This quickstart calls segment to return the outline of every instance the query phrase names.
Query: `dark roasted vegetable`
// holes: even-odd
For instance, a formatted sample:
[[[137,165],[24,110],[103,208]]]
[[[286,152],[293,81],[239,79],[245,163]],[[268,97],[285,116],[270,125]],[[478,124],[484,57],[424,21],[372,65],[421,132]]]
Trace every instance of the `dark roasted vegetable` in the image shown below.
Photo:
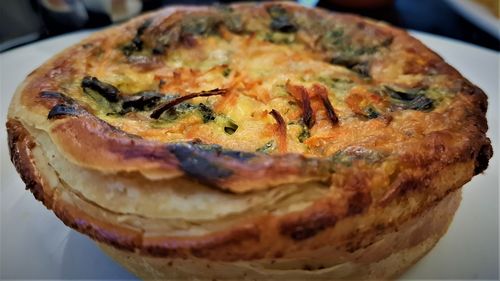
[[[187,143],[190,144],[198,150],[203,152],[212,153],[217,156],[229,157],[240,161],[246,161],[256,156],[254,153],[249,152],[237,151],[226,149],[225,150],[222,146],[215,144],[206,144],[202,143],[199,139],[194,141],[190,142]]]
[[[343,66],[357,73],[362,77],[366,78],[370,78],[370,55],[374,54],[380,50],[389,46],[393,40],[393,36],[388,36],[381,40],[364,44],[353,43],[349,36],[345,34],[343,29],[337,28],[324,33],[326,34],[321,39],[321,44],[333,54],[330,63]]]
[[[187,143],[180,143],[178,144],[173,144],[168,146],[168,150],[173,154],[174,154],[179,162],[179,166],[188,174],[202,181],[210,182],[226,178],[232,175],[233,171],[224,167],[221,165],[211,160],[211,154],[207,151],[195,145]]]
[[[224,128],[225,133],[231,135],[235,133],[239,126],[232,121],[233,120],[228,120],[228,121]]]
[[[52,99],[58,101],[59,103],[52,107],[48,114],[47,119],[55,119],[67,116],[77,116],[82,112],[75,101],[71,98],[62,93],[54,91],[41,91],[38,96],[45,99]]]
[[[160,119],[163,121],[173,121],[181,117],[186,114],[195,112],[200,114],[200,116],[204,124],[215,120],[218,116],[210,107],[202,103],[198,104],[192,104],[187,102],[183,102],[168,109],[161,115]],[[237,125],[236,126],[237,129]]]
[[[343,66],[347,68],[351,69],[356,65],[360,62],[359,61],[357,58],[350,56],[335,55],[331,60],[331,63],[334,64]]]
[[[164,54],[168,47],[172,46],[179,42],[181,42],[188,46],[193,46],[197,43],[196,36],[202,36],[216,34],[219,32],[219,27],[223,25],[233,32],[239,33],[239,32],[243,31],[243,24],[239,15],[232,11],[232,9],[219,6],[220,14],[204,15],[199,16],[193,15],[184,17],[179,24],[173,25],[159,34],[157,34],[152,52],[153,54],[157,55]]]
[[[298,139],[300,143],[304,143],[303,142],[310,137],[310,132],[306,125],[302,125],[302,129],[299,135],[298,134]]]
[[[222,73],[224,77],[228,77],[230,74],[232,70],[230,69],[232,68],[227,67],[225,68],[224,69]]]
[[[285,33],[290,33],[295,32],[299,29],[296,23],[295,23],[291,14],[284,8],[278,5],[273,5],[268,8],[267,11],[271,18],[270,29],[274,31],[277,31]]]
[[[198,106],[198,109],[202,116],[202,119],[204,123],[206,123],[215,120],[216,117],[212,109],[204,104],[202,103],[201,102]]]
[[[368,78],[370,77],[370,55],[372,55],[379,51],[382,48],[389,46],[392,41],[392,36],[386,39],[380,43],[372,45],[364,46],[352,46],[342,41],[342,37],[336,38],[332,45],[334,45],[333,50],[334,54],[331,60],[331,63],[343,66],[359,74],[361,77]]]
[[[322,44],[328,49],[335,49],[343,45],[345,40],[343,37],[344,33],[343,29],[337,28],[336,29],[332,29],[326,32],[321,39]]]
[[[201,181],[210,184],[216,181],[230,177],[234,171],[225,166],[224,161],[217,161],[222,157],[237,161],[244,162],[256,156],[256,153],[251,153],[239,151],[227,150],[218,145],[203,144],[198,142],[188,142],[186,143],[177,143],[167,145],[167,149],[177,158],[180,168],[184,170],[188,175],[192,176]]]
[[[433,100],[430,99],[424,96],[419,96],[409,102],[406,107],[408,109],[423,111],[427,111],[432,110],[434,106],[433,104]]]
[[[224,14],[224,25],[232,32],[236,33],[240,33],[244,31],[244,26],[240,16],[233,12],[228,12]]]
[[[55,99],[63,102],[67,104],[72,104],[76,102],[71,98],[60,92],[52,91],[41,91],[39,94],[40,97],[46,99]]]
[[[226,28],[232,32],[239,33],[243,31],[243,23],[240,16],[237,11],[236,11],[230,6],[216,3],[215,6],[218,10],[218,15],[212,16],[214,20],[212,19],[214,32],[216,28],[220,24],[224,24]]]
[[[47,118],[50,119],[55,119],[60,117],[64,117],[69,115],[71,116],[75,116],[79,115],[80,112],[79,112],[78,108],[73,105],[61,104],[56,104],[49,112]]]
[[[94,91],[96,92],[106,99],[107,101],[112,102],[118,102],[120,98],[120,92],[117,88],[110,84],[103,82],[99,81],[96,77],[86,76],[82,79],[81,85],[82,87],[85,91],[89,89]]]
[[[402,109],[407,109],[423,111],[428,111],[434,109],[434,102],[432,99],[425,97],[426,89],[422,88],[400,89],[396,89],[393,87],[385,86],[384,91],[388,94],[392,101],[395,106]]]
[[[189,35],[205,35],[212,34],[216,31],[218,26],[222,23],[222,19],[219,16],[213,15],[205,16],[195,16],[187,17],[182,21],[181,26],[181,37]]]
[[[371,164],[379,161],[383,159],[384,155],[377,151],[363,147],[357,146],[351,146],[336,152],[332,157],[333,162],[348,166],[351,166],[353,161],[357,161],[361,160]]]
[[[141,38],[142,35],[146,29],[151,23],[151,20],[146,20],[139,26],[133,39],[128,43],[122,47],[122,51],[126,57],[130,56],[135,52],[141,51],[143,48],[143,42]]]
[[[173,121],[188,113],[193,111],[197,109],[198,107],[190,103],[182,103],[170,108],[163,113],[161,117],[161,120],[166,121]]]
[[[370,119],[374,119],[380,116],[381,114],[374,108],[370,106],[368,106],[364,111],[366,117]]]
[[[41,91],[39,94],[39,96],[43,98],[56,99],[61,99],[65,96],[62,93],[54,91]]]
[[[158,102],[162,99],[163,95],[159,93],[151,91],[143,91],[131,96],[124,97],[123,100],[122,106],[124,110],[134,109],[142,111],[150,109],[157,105]]]
[[[369,63],[365,61],[361,61],[359,57],[354,56],[346,54],[340,54],[335,56],[334,56],[331,61],[332,64],[340,65],[345,67],[357,73],[362,77],[366,78],[370,77],[370,72],[369,74],[370,68]]]
[[[401,90],[403,89],[397,89],[394,87],[388,86],[384,86],[384,91],[389,94],[391,98],[403,101],[410,101],[412,100],[418,95],[424,94],[425,88],[413,88],[407,89]]]
[[[174,26],[162,32],[163,33],[157,36],[155,45],[152,51],[153,54],[157,55],[164,54],[167,47],[171,46],[177,43],[178,42],[181,35],[181,29],[179,25],[174,25]]]
[[[368,62],[360,62],[352,67],[351,70],[355,72],[364,78],[370,78],[370,66]]]

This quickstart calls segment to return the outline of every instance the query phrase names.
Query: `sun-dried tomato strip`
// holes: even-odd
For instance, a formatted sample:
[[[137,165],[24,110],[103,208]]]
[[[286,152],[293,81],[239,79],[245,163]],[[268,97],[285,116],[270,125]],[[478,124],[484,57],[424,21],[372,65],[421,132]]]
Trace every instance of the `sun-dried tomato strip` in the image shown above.
[[[281,114],[277,111],[273,109],[268,113],[275,119],[277,123],[278,143],[278,148],[281,153],[283,153],[287,151],[287,129],[286,124]]]
[[[304,123],[309,129],[313,127],[315,122],[313,111],[311,105],[310,97],[305,87],[298,85],[293,85],[287,82],[286,87],[287,92],[291,94],[294,98],[298,100],[302,108],[302,119]]]
[[[211,90],[188,94],[167,102],[158,106],[156,109],[154,109],[150,116],[150,117],[154,119],[158,119],[161,115],[162,113],[176,105],[181,103],[187,100],[192,99],[198,97],[205,97],[219,95],[223,95],[227,93],[227,89],[217,89],[219,88]]]
[[[328,94],[326,88],[316,83],[313,87],[313,93],[318,96],[321,100],[326,111],[328,117],[332,123],[334,125],[338,124],[339,120],[331,103],[328,97]]]

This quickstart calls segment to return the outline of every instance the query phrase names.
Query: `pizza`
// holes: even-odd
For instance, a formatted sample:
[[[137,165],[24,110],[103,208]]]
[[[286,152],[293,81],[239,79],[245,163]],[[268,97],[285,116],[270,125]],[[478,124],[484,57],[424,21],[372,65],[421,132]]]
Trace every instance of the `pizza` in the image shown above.
[[[30,192],[68,226],[92,238],[110,255],[142,279],[244,280],[380,279],[396,277],[431,249],[446,231],[460,202],[462,186],[486,169],[493,152],[487,133],[487,96],[431,50],[404,31],[370,19],[302,7],[290,2],[232,4],[228,6],[173,6],[142,15],[126,23],[96,33],[60,53],[29,74],[12,99],[7,126],[11,159]]]

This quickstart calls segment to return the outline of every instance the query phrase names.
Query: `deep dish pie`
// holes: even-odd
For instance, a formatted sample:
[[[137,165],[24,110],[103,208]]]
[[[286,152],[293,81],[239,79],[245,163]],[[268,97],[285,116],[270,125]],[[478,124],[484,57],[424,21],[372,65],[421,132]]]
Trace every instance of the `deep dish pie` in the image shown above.
[[[18,89],[11,103],[7,125],[11,158],[29,190],[67,225],[91,237],[108,253],[139,277],[175,280],[282,280],[394,278],[428,252],[446,231],[460,202],[462,185],[486,168],[493,152],[486,131],[487,96],[434,53],[404,31],[368,19],[301,7],[287,2],[206,7],[169,7],[95,34],[62,52],[31,73]]]

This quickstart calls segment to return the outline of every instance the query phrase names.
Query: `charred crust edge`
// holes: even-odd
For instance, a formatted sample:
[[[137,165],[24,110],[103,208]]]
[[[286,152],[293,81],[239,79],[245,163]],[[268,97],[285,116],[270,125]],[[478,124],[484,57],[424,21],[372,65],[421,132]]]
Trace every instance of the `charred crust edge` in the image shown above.
[[[186,244],[179,240],[176,247],[174,241],[172,247],[154,246],[149,246],[145,245],[147,242],[143,240],[141,232],[128,229],[102,221],[101,219],[94,217],[75,207],[71,207],[63,201],[58,201],[44,191],[44,183],[36,168],[30,154],[36,144],[29,133],[19,120],[9,119],[6,125],[8,132],[8,138],[9,150],[12,162],[26,185],[26,188],[32,192],[35,198],[43,203],[47,208],[52,210],[59,219],[66,225],[96,240],[110,245],[121,250],[132,251],[139,249],[146,254],[154,256],[182,256],[184,251],[188,250],[199,256],[209,255],[210,250],[249,240],[259,240],[260,231],[256,228],[252,227],[232,230],[231,232],[217,233],[213,236],[203,237],[196,243],[190,243]],[[175,237],[165,239],[176,241]]]
[[[52,198],[48,198],[43,189],[43,182],[36,170],[34,163],[30,160],[29,155],[17,152],[33,148],[34,143],[27,131],[19,121],[10,119],[7,124],[9,132],[9,147],[13,161],[26,184],[32,186],[31,190],[37,199],[43,202],[48,208],[52,208],[55,214],[67,225],[87,235],[96,240],[122,250],[131,251],[139,250],[141,254],[160,257],[187,257],[191,256],[202,257],[210,257],[214,252],[222,252],[225,258],[232,260],[239,257],[240,252],[233,257],[231,249],[248,248],[246,243],[251,244],[262,239],[262,229],[253,225],[246,225],[232,230],[194,238],[190,240],[178,239],[174,237],[161,237],[145,240],[140,232],[124,231],[118,226],[104,222],[68,205],[63,202],[52,202]],[[309,213],[287,220],[282,220],[277,226],[280,233],[296,241],[306,240],[329,228],[333,228],[340,219],[345,216],[335,215],[336,211],[330,207],[323,205]],[[373,229],[376,233],[385,233],[394,227],[388,226],[381,229],[375,225]],[[245,259],[254,259],[259,257],[259,253],[249,252]],[[430,203],[435,204],[454,190],[448,192]],[[429,207],[427,205],[416,211],[412,218]],[[355,194],[348,198],[355,201],[361,198]],[[344,214],[347,216],[359,213],[355,211]],[[349,207],[350,211],[355,209]]]
[[[326,212],[320,212],[318,213],[314,213],[309,216],[303,217],[296,220],[283,223],[280,227],[280,233],[296,241],[304,240],[312,237],[324,230],[335,225],[338,219],[336,215],[332,213]]]
[[[50,206],[51,198],[46,197],[38,174],[31,159],[31,151],[36,145],[20,121],[11,119],[6,124],[7,130],[9,151],[11,160],[24,183],[26,184],[26,189],[31,191],[36,199],[40,201],[49,208]]]
[[[488,144],[485,144],[480,148],[475,160],[475,164],[474,175],[480,174],[481,173],[487,169],[489,164],[489,160],[493,155],[493,151],[492,147],[490,143],[486,143]]]

